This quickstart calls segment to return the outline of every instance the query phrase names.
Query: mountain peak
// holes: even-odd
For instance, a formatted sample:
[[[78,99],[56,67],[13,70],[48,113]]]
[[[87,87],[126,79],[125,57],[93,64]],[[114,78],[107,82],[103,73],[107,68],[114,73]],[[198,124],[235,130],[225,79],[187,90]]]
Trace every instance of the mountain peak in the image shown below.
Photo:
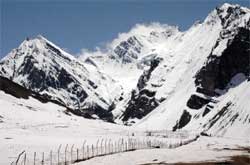
[[[217,23],[220,23],[224,29],[234,24],[238,24],[238,25],[242,24],[243,26],[245,20],[247,22],[249,18],[250,14],[250,10],[248,8],[240,6],[241,5],[235,4],[224,3],[224,4],[220,6],[215,8],[207,17],[205,20],[205,23],[213,25]],[[243,21],[243,24],[242,23]]]
[[[249,9],[245,7],[243,7],[237,4],[233,4],[225,3],[219,7],[216,8],[217,12],[219,15],[223,15],[224,17],[227,16],[228,12],[230,14],[234,13],[237,14],[243,14],[241,13],[246,14],[244,13],[249,12]]]
[[[37,48],[39,49],[43,49],[43,48],[46,44],[48,41],[47,39],[40,35],[37,36],[33,38],[27,37],[26,38],[23,42],[22,42],[18,48],[20,50],[25,50]]]
[[[46,40],[47,42],[47,39],[43,36],[40,34],[36,36],[36,38],[42,40]]]
[[[22,55],[38,55],[38,54],[42,55],[47,54],[47,55],[49,54],[44,52],[46,52],[49,51],[51,55],[57,55],[65,59],[71,60],[75,60],[75,58],[70,54],[66,52],[58,46],[41,35],[37,35],[36,37],[32,38],[27,37],[20,45],[17,49],[14,49],[14,51],[23,52]]]
[[[234,5],[234,4],[225,3],[218,8],[225,10],[226,10],[231,7],[235,8],[233,7],[239,7],[239,5],[237,4]]]

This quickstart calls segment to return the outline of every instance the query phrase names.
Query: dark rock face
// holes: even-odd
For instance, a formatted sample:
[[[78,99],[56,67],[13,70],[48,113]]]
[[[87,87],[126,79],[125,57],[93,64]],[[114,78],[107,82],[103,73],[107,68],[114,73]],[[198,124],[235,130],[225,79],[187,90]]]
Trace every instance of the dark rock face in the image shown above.
[[[142,76],[139,79],[137,85],[138,93],[135,91],[132,92],[131,98],[125,111],[122,117],[123,117],[122,121],[126,121],[131,118],[136,118],[140,119],[145,116],[149,113],[155,108],[159,105],[159,101],[155,99],[155,92],[143,88],[145,87],[147,82],[150,78],[151,74],[156,67],[157,67],[161,60],[162,59],[155,58],[151,63],[150,69],[144,72]]]
[[[192,109],[198,109],[202,108],[202,107],[210,102],[210,100],[208,99],[206,99],[196,95],[191,95],[191,96],[187,103],[187,106]]]
[[[202,117],[206,116],[211,110],[208,105],[207,106],[204,111],[202,115]]]
[[[208,123],[209,123],[208,129],[210,129],[221,117],[222,116],[226,115],[229,110],[229,108],[232,104],[233,103],[229,102],[214,116],[211,120],[210,119]]]
[[[249,76],[250,70],[250,51],[249,47],[250,37],[250,31],[244,28],[239,28],[238,31],[237,35],[230,41],[229,40],[228,46],[223,52],[221,56],[217,57],[216,55],[211,54],[208,58],[208,63],[197,73],[195,82],[197,86],[200,85],[203,89],[209,93],[213,93],[216,88],[220,89],[224,89],[227,85],[233,76],[234,76],[238,73],[242,73],[247,77]]]
[[[13,82],[8,79],[1,76],[0,77],[0,90],[4,91],[6,93],[18,98],[28,99],[29,96],[31,96],[31,91],[30,91],[23,87]]]
[[[20,85],[15,83],[8,79],[4,77],[0,76],[0,90],[4,91],[4,92],[13,96],[17,98],[19,98],[28,99],[30,96],[38,100],[43,103],[52,102],[61,106],[64,106],[64,104],[63,104],[58,101],[51,99],[52,98],[46,95],[41,95],[23,87],[23,86]]]
[[[220,89],[222,90],[226,88],[231,80],[236,74],[241,73],[248,77],[250,72],[250,51],[249,47],[250,39],[250,31],[244,28],[239,28],[235,36],[229,41],[226,49],[222,52],[221,57],[211,53],[208,58],[207,62],[196,75],[195,83],[197,86],[196,92],[201,93],[208,97],[215,97],[219,95],[214,89]],[[187,107],[195,110],[203,108],[205,106],[202,116],[203,117],[209,113],[213,108],[214,99],[203,98],[194,94],[193,93],[187,102]],[[210,122],[211,124],[209,128],[213,126],[214,122],[215,124],[219,118],[226,113],[230,104],[229,102]],[[218,40],[214,48],[218,47],[220,39]],[[178,129],[177,124],[173,129]],[[222,34],[221,38],[226,35],[227,34]],[[187,122],[188,118],[187,120],[182,119]],[[230,31],[230,35],[232,35]]]
[[[123,63],[129,63],[133,61],[133,59],[137,59],[138,58],[137,54],[140,53],[143,46],[138,39],[134,36],[130,37],[125,41],[122,41],[114,50],[115,54],[120,58],[121,58]]]
[[[35,66],[36,63],[39,63],[33,58],[35,57],[30,56],[26,56],[24,59],[24,61],[21,66],[19,70],[18,70],[16,74],[19,75],[23,75],[23,76],[27,75],[31,83],[30,84],[29,89],[36,89],[42,87],[40,90],[42,91],[44,88],[45,77],[45,73],[41,70],[37,69]],[[54,85],[53,83],[52,85]],[[55,80],[54,81],[55,83]]]
[[[55,53],[55,55],[59,56],[65,60],[70,61],[72,61],[70,59],[65,56],[62,55],[61,51],[56,48],[48,43],[46,43],[46,48],[47,48],[53,52]]]
[[[236,7],[229,6],[231,7],[228,7],[226,11],[222,11],[224,10],[220,8],[216,8],[216,10],[220,19],[221,19],[222,26],[225,28],[231,24],[233,20],[238,19],[241,17],[239,16],[246,14],[244,10],[239,6],[234,6]],[[222,15],[223,12],[226,12],[226,15]]]
[[[139,90],[143,89],[150,78],[151,76],[151,74],[153,71],[159,64],[162,59],[158,58],[156,58],[152,60],[150,66],[149,70],[144,71],[143,75],[139,78],[137,85],[137,87]]]
[[[154,92],[147,90],[143,90],[138,93],[140,94],[134,95],[136,94],[132,94],[131,99],[128,104],[128,106],[125,111],[123,115],[123,121],[127,121],[130,118],[136,118],[140,119],[149,113],[156,107],[159,105],[159,102],[154,98],[155,92]]]
[[[182,115],[181,116],[179,120],[173,128],[173,131],[177,131],[175,130],[180,129],[187,125],[190,121],[192,116],[191,115],[188,111],[184,110]]]
[[[7,59],[1,60],[0,67],[0,75],[5,77],[27,89],[27,91],[23,90],[19,92],[19,88],[17,89],[13,86],[14,91],[6,85],[6,92],[11,92],[13,96],[18,97],[27,98],[31,95],[38,96],[48,101],[55,100],[58,104],[62,105],[75,114],[91,118],[96,115],[101,119],[109,121],[113,118],[112,114],[108,108],[110,104],[101,94],[94,90],[98,88],[97,84],[101,81],[96,81],[91,76],[87,77],[90,73],[85,66],[72,56],[72,57],[42,37],[36,37],[38,38],[23,42],[20,47],[12,51]],[[100,73],[100,79],[106,81],[106,77]],[[86,108],[86,112],[82,112],[85,110]],[[86,101],[89,96],[90,98]]]
[[[51,68],[50,72],[54,71],[51,73],[46,74],[43,70],[37,68],[35,65],[37,63],[36,58],[35,60],[33,56],[26,56],[22,65],[18,71],[17,70],[17,75],[21,75],[26,76],[29,81],[29,84],[23,84],[23,86],[36,92],[41,92],[45,90],[50,87],[50,88],[57,89],[68,89],[66,90],[74,95],[76,95],[79,101],[82,102],[86,99],[88,95],[87,94],[77,82],[64,68],[56,67],[56,61],[55,63],[55,67]],[[94,85],[95,84],[90,81],[90,82],[93,87]],[[57,74],[57,77],[53,76]],[[69,84],[73,84],[70,86],[69,88]]]
[[[68,111],[76,115],[86,117],[84,118],[95,119],[92,115],[96,115],[101,119],[108,122],[113,122],[111,123],[115,122],[113,120],[113,113],[112,115],[111,111],[108,111],[97,105],[94,105],[88,108],[82,109],[69,110],[71,111]]]
[[[17,84],[10,80],[4,77],[0,76],[0,90],[17,98],[20,98],[27,99],[30,97],[32,97],[38,100],[43,103],[52,102],[58,105],[65,107],[67,111],[79,116],[81,116],[87,118],[93,118],[91,115],[95,114],[102,119],[107,121],[109,122],[113,122],[113,116],[111,112],[112,111],[107,111],[97,105],[92,105],[94,106],[87,108],[89,109],[74,109],[74,110],[69,108],[64,104],[61,102],[57,100],[53,100],[50,96],[46,95],[41,95],[35,92],[25,88],[22,86],[18,84]]]

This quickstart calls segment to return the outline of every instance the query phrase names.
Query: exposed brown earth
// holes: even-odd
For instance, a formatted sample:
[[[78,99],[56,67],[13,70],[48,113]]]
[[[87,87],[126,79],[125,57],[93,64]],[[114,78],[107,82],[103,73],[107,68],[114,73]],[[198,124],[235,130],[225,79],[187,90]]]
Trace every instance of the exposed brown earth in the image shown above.
[[[228,160],[222,161],[212,162],[214,161],[200,162],[192,162],[184,163],[186,162],[173,163],[159,162],[155,163],[151,163],[141,164],[142,165],[250,165],[250,156],[249,154],[247,155],[238,155],[230,157],[229,158]],[[232,149],[226,148],[223,150],[233,150],[244,151],[248,153],[250,153],[250,148],[244,148]],[[153,160],[156,161],[158,160]]]

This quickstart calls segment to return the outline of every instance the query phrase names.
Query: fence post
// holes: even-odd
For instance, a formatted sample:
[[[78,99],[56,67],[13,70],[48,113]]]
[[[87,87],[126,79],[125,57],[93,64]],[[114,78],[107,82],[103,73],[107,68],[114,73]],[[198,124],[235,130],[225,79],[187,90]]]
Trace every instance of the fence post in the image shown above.
[[[104,151],[104,155],[106,155],[107,149],[107,139],[105,139],[105,144]]]
[[[111,148],[110,150],[111,146],[111,139],[109,139],[109,146],[108,144],[109,148],[108,146],[109,150],[109,154],[111,150]]]
[[[41,161],[42,165],[44,165],[44,151],[42,154],[42,163]]]
[[[77,162],[79,159],[79,149],[77,147]]]
[[[129,151],[130,147],[130,139],[128,137],[127,146],[127,151]]]
[[[52,165],[52,149],[50,152],[50,165]]]
[[[121,152],[125,151],[124,150],[124,141],[122,137],[121,142]]]
[[[131,144],[131,148],[133,151],[133,140],[132,138],[130,142]]]
[[[35,163],[36,159],[36,152],[34,152],[34,165],[35,165],[36,161]]]
[[[92,157],[94,157],[94,145],[92,143]]]
[[[117,144],[117,152],[120,152],[120,139],[119,137]]]
[[[98,146],[99,140],[98,138],[96,145],[96,151],[97,149],[96,154],[97,156],[98,154]]]
[[[87,144],[87,160],[89,157],[89,146]]]
[[[24,155],[24,165],[26,165],[26,152]]]
[[[117,141],[115,141],[115,153],[119,152],[118,151],[118,146],[119,140]]]
[[[58,165],[59,165],[60,161],[60,150],[62,145],[60,143],[57,154],[58,160]]]
[[[114,153],[114,144],[113,143],[115,142],[112,142],[111,145],[111,152],[109,153]]]
[[[118,139],[116,149],[116,153],[120,152],[119,151],[119,141]]]
[[[139,148],[138,147],[138,139],[135,139],[135,149]]]
[[[65,165],[67,161],[67,153],[66,155],[68,145],[68,143],[65,148]]]
[[[22,154],[25,153],[25,150],[23,151],[19,154],[17,159],[15,163],[17,165],[18,162]]]
[[[82,151],[83,153],[82,158],[84,161],[84,148],[86,141],[87,140],[85,140],[82,147]]]
[[[73,151],[74,143],[71,148],[71,162],[73,162]]]
[[[126,140],[125,145],[125,151],[128,151],[127,142]]]
[[[101,139],[101,156],[103,153],[103,149],[102,145],[103,143],[103,139]]]

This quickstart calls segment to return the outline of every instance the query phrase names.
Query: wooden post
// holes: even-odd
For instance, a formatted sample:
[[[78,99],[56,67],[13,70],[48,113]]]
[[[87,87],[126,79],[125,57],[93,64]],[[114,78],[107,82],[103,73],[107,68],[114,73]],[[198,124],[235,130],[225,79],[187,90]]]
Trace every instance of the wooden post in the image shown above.
[[[103,145],[102,147],[103,143],[103,139],[101,139],[101,156],[103,153]]]
[[[130,142],[131,144],[131,148],[133,151],[133,140],[132,138]]]
[[[109,148],[108,146],[109,150],[109,154],[111,150],[111,139],[109,139],[109,146],[108,144]]]
[[[59,165],[60,161],[60,156],[59,158],[60,154],[60,150],[62,145],[60,143],[57,154],[58,160],[58,165]]]
[[[20,158],[23,153],[25,153],[25,151],[22,151],[18,156],[18,157],[15,163],[17,165]]]
[[[76,159],[78,162],[79,158],[79,149],[77,147],[77,159]]]
[[[139,140],[135,139],[135,149],[139,148],[138,147],[138,141]]]
[[[87,160],[89,157],[89,146],[87,144]]]
[[[141,141],[142,140],[138,139],[138,149],[142,148],[141,147]]]
[[[96,145],[96,155],[98,155],[98,146],[99,140],[98,138]]]
[[[26,165],[26,152],[24,155],[24,165]]]
[[[117,144],[116,149],[116,153],[120,152],[119,151],[119,143],[120,139],[118,139],[117,143],[116,141]]]
[[[124,142],[122,137],[121,142],[121,152],[125,151],[124,150]]]
[[[66,154],[68,145],[68,143],[65,148],[65,165],[67,161],[67,152]]]
[[[112,141],[111,146],[111,153],[114,153],[115,152],[114,143]]]
[[[82,152],[82,158],[84,161],[84,151],[85,153],[84,148],[86,141],[86,139],[83,143],[82,150],[83,154]]]
[[[121,139],[119,137],[117,144],[117,152],[120,152],[120,145]]]
[[[126,140],[125,145],[125,151],[128,151],[127,142]]]
[[[130,139],[128,138],[127,144],[128,142],[127,148],[127,152],[130,148]]]
[[[34,165],[37,163],[35,162],[36,160],[36,152],[34,152]]]
[[[74,143],[71,147],[71,162],[73,162],[73,153]]]
[[[132,148],[134,151],[135,147],[135,139],[132,139],[132,146],[133,146]]]
[[[104,155],[106,155],[107,151],[107,139],[105,139],[105,144],[104,151]]]
[[[118,139],[116,149],[116,153],[120,152],[119,151],[119,141]]]
[[[41,160],[42,165],[44,165],[44,151],[42,154],[42,162]]]
[[[50,165],[52,165],[52,149],[50,152]]]
[[[137,149],[138,145],[138,139],[135,139],[135,149]]]
[[[94,157],[94,145],[92,143],[92,157]]]

